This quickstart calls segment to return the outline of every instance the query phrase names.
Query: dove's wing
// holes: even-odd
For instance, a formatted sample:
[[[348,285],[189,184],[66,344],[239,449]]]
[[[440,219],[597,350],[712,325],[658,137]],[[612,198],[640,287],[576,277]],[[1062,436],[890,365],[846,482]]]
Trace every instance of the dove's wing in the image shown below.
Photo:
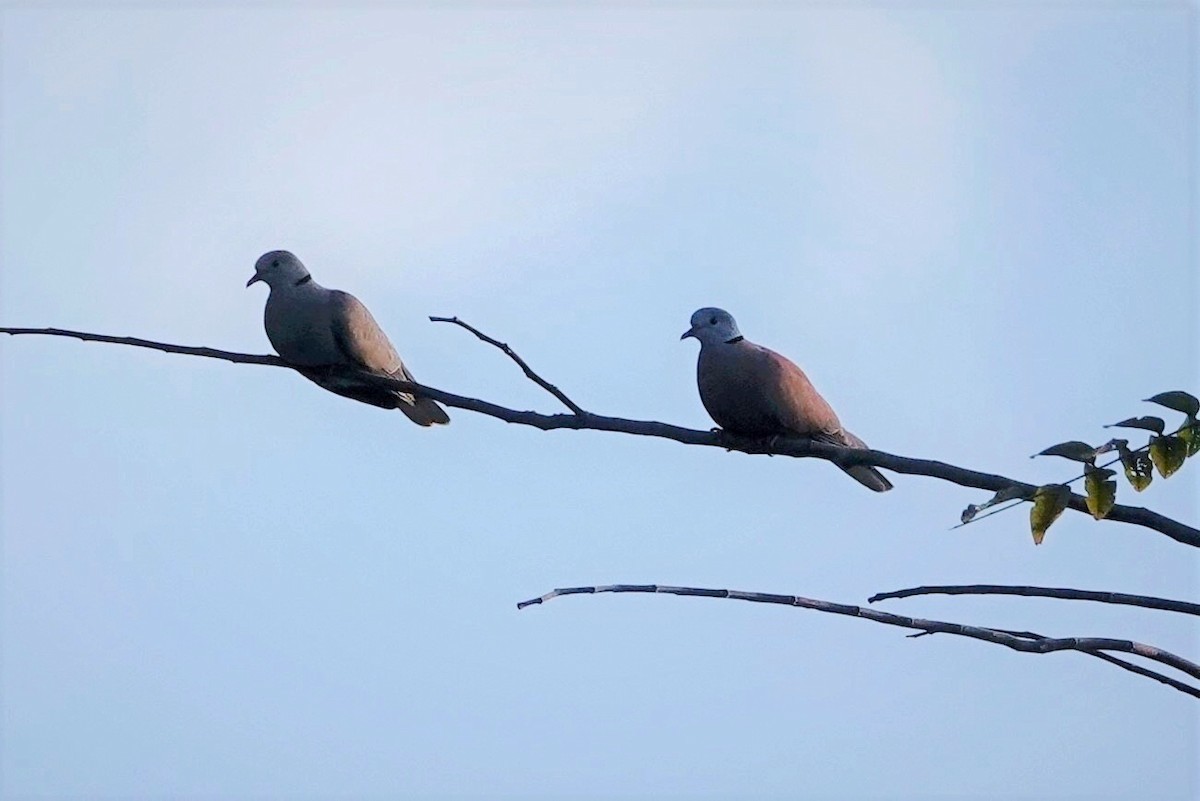
[[[415,381],[392,344],[366,307],[351,294],[335,290],[329,296],[330,322],[333,338],[346,361],[371,372],[380,373],[402,380]],[[411,420],[423,426],[449,423],[449,417],[437,403],[427,398],[417,398],[409,393],[385,390],[363,390],[349,396],[368,403],[401,409]]]
[[[849,447],[866,448],[865,443],[843,428],[834,410],[815,388],[804,372],[787,358],[769,349],[742,339],[736,342],[706,344],[702,348],[698,363],[698,383],[702,401],[717,424],[733,433],[751,436],[766,436],[778,434],[799,434]],[[885,491],[893,486],[877,470],[867,465],[845,469],[852,477],[875,491]]]

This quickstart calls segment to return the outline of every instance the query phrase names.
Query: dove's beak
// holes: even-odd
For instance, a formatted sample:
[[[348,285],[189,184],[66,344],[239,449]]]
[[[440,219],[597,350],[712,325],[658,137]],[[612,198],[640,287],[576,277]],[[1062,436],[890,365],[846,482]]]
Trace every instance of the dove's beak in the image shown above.
[[[263,280],[260,275],[256,273],[252,278],[247,281],[246,286],[247,288],[255,283]]]
[[[680,340],[682,340],[690,337],[694,338],[696,337],[695,328],[693,327],[688,330],[681,335]]]

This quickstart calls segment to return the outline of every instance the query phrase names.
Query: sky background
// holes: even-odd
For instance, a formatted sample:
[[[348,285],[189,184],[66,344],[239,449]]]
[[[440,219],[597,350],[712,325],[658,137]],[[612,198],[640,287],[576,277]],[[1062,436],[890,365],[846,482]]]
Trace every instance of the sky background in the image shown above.
[[[1196,232],[1196,15],[1185,3],[1023,4],[989,8],[818,5],[792,8],[453,8],[5,8],[0,14],[0,319],[7,326],[51,326],[266,353],[263,287],[242,288],[262,251],[293,249],[323,285],[352,291],[370,307],[421,382],[522,409],[559,410],[499,352],[426,315],[458,315],[506,342],[589,411],[708,428],[694,385],[696,343],[677,339],[697,306],[728,308],[747,337],[797,360],[855,433],[877,448],[1050,483],[1076,474],[1069,462],[1027,456],[1062,439],[1107,440],[1102,424],[1156,410],[1140,400],[1167,389],[1200,390]],[[900,630],[804,610],[646,595],[568,598],[518,613],[514,603],[556,587],[622,581],[729,587],[860,603],[875,592],[926,583],[1037,583],[1197,599],[1197,555],[1152,531],[1066,514],[1034,548],[1022,508],[952,531],[962,508],[988,494],[900,475],[893,493],[873,495],[823,461],[756,457],[600,432],[540,432],[451,409],[453,425],[434,431],[328,393],[284,371],[59,339],[0,339],[3,533],[1,791],[5,798],[450,798],[1189,799],[1198,793],[1200,707],[1188,697],[1081,655],[1030,656],[951,636],[906,639]],[[927,597],[885,604],[887,611],[1066,636],[1118,636],[1200,657],[1196,623],[1165,613],[1039,599]],[[1195,523],[1200,469],[1191,465],[1137,497],[1122,483],[1119,498]]]

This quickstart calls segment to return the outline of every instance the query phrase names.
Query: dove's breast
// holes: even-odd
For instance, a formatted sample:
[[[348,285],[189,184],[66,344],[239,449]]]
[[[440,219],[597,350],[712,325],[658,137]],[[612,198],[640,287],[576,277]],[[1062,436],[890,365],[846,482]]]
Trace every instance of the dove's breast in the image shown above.
[[[332,333],[329,317],[329,307],[324,298],[314,293],[293,292],[283,296],[273,291],[267,301],[264,314],[264,326],[269,340],[276,351],[282,358],[295,364],[313,366],[341,363],[344,359]]]

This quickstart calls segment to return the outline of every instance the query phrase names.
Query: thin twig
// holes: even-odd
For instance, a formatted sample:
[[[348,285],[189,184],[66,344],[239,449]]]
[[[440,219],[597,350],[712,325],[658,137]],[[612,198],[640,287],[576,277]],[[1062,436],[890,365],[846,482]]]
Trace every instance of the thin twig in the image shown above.
[[[868,603],[931,594],[958,595],[1001,595],[1051,598],[1094,601],[1111,604],[1127,605],[1200,616],[1200,604],[1158,597],[1112,592],[1030,586],[988,585],[930,585],[878,593],[868,598]]]
[[[950,530],[956,530],[981,521],[991,516],[1027,502],[1027,499],[1022,498],[1018,498],[1000,505],[990,507],[985,511],[966,520],[958,523],[950,527]],[[1061,482],[1068,484],[1071,482]]]
[[[795,596],[731,590],[655,585],[639,585],[619,584],[563,588],[556,589],[542,596],[518,603],[518,609],[543,603],[563,595],[610,593],[647,593],[728,599],[799,607],[827,613],[866,619],[877,623],[920,631],[927,634],[940,633],[953,634],[996,644],[1021,652],[1045,654],[1060,651],[1076,651],[1095,656],[1111,651],[1131,653],[1166,665],[1200,680],[1200,665],[1153,646],[1127,640],[1104,638],[1050,638],[1029,632],[1017,634],[994,629],[901,616],[852,605],[841,604]],[[1119,660],[1122,667],[1158,680],[1194,697],[1200,698],[1200,689]]]
[[[449,406],[485,415],[513,424],[529,426],[545,431],[562,429],[605,431],[668,439],[685,444],[721,448],[751,454],[767,454],[827,460],[841,467],[869,465],[904,474],[927,476],[967,487],[995,492],[1014,485],[1030,496],[1038,487],[1002,476],[963,468],[939,461],[899,456],[876,450],[847,448],[803,437],[780,437],[769,440],[738,437],[722,431],[701,431],[655,421],[642,421],[591,414],[547,414],[509,409],[487,401],[458,395],[425,385],[347,369],[329,368],[325,373],[337,373],[343,380],[425,396]],[[0,333],[62,336],[152,349],[165,352],[222,359],[230,362],[288,367],[304,374],[309,372],[272,356],[241,354],[207,348],[180,346],[126,337],[118,337],[48,328],[0,328]],[[1149,528],[1186,545],[1200,548],[1200,530],[1148,509],[1116,504],[1104,519]],[[1068,504],[1073,510],[1090,515],[1084,495],[1072,494]]]
[[[526,376],[555,397],[576,415],[585,416],[589,414],[575,403],[563,392],[556,386],[545,380],[530,368],[526,362],[506,343],[501,342],[485,334],[456,316],[452,317],[429,316],[429,321],[434,322],[445,322],[460,326],[473,334],[479,339],[499,349],[513,360],[522,370]]]
[[[244,354],[205,347],[185,346],[171,344],[131,337],[114,336],[53,328],[0,328],[0,333],[15,335],[42,335],[75,338],[85,341],[91,341],[145,348],[171,353],[218,359],[236,363],[244,363],[295,368],[277,356]]]
[[[1185,683],[1157,672],[1104,652],[1100,651],[1080,651],[1128,671],[1167,685],[1177,690],[1200,698],[1200,690]],[[992,629],[999,632],[1022,638],[1037,640],[1050,639],[1044,636],[1033,632],[1023,631],[1014,631],[1002,629]],[[918,637],[935,632],[920,632],[908,637]]]

